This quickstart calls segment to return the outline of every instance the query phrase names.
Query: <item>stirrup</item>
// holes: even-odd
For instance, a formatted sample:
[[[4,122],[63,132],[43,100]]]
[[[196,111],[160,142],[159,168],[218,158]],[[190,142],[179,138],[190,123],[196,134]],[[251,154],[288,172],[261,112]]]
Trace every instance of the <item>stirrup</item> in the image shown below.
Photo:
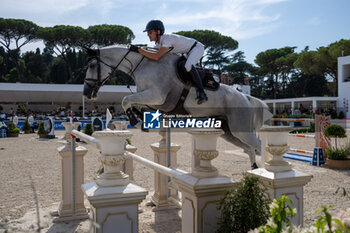
[[[197,103],[199,105],[207,101],[208,99],[208,98],[204,92],[200,93],[199,93],[198,97],[196,99],[198,100]]]
[[[129,121],[130,125],[134,126],[138,123],[137,119],[131,109],[132,108],[128,108],[126,111],[126,114],[129,119]]]

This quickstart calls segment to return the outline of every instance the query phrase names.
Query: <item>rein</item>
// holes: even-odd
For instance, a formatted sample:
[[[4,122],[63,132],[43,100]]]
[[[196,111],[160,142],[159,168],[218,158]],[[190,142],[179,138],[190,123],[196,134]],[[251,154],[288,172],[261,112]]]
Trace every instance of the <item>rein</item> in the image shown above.
[[[130,50],[126,53],[116,66],[113,66],[108,64],[101,59],[100,54],[100,50],[98,49],[94,51],[98,53],[94,55],[89,57],[88,60],[89,61],[96,59],[97,63],[97,70],[98,76],[97,80],[95,79],[85,79],[84,83],[96,92],[97,92],[100,87],[104,85],[106,81],[112,77],[113,73],[117,70],[121,63],[125,60],[129,62],[131,67],[129,72],[128,73],[131,77],[139,66],[142,62],[144,58],[144,55],[138,64],[136,65],[135,69],[133,69],[133,65],[132,63],[127,57],[130,52]],[[106,78],[102,80],[101,75],[101,63],[111,68],[111,71]],[[94,81],[94,86],[88,82],[85,81]]]

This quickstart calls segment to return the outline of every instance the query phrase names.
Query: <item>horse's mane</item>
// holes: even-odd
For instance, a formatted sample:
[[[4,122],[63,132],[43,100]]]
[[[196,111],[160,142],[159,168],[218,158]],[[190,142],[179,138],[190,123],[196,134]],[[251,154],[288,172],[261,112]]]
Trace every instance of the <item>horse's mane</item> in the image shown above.
[[[115,45],[111,45],[103,47],[103,49],[108,49],[119,48],[123,48],[128,49],[129,47],[129,45],[123,44],[117,44]]]
[[[169,52],[163,56],[165,57],[159,61],[157,62],[160,63],[168,63],[173,64],[173,61],[177,60],[177,58],[181,57],[177,54],[169,53]],[[112,45],[101,48],[104,49],[119,49],[117,48],[124,49],[129,49],[130,44],[115,44],[117,45]],[[156,52],[158,49],[159,48],[144,46],[141,48],[150,52]]]

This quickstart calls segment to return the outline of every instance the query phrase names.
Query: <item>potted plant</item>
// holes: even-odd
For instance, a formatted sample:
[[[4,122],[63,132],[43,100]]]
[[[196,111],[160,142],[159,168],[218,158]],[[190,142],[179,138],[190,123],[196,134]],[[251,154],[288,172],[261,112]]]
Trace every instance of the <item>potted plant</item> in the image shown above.
[[[25,134],[28,134],[32,132],[32,129],[29,124],[28,119],[26,119],[23,125],[22,131],[23,130]]]
[[[84,133],[91,136],[94,130],[93,131],[93,127],[91,123],[87,123],[84,128],[83,133]]]
[[[7,136],[10,137],[18,137],[19,133],[20,133],[20,129],[19,128],[15,126],[15,125],[12,121],[8,123],[7,128]]]
[[[248,232],[248,231],[266,223],[269,216],[269,205],[271,201],[268,196],[267,190],[259,179],[258,177],[246,175],[245,173],[243,180],[234,188],[228,191],[218,205],[218,209],[222,211],[218,221],[218,233],[223,232]]]
[[[47,134],[44,128],[44,123],[43,121],[39,123],[37,135],[38,133],[39,137],[40,138],[46,138],[47,136]]]
[[[330,125],[325,129],[324,134],[326,136],[335,138],[335,147],[331,147],[326,149],[327,157],[328,155],[327,163],[329,168],[340,169],[350,169],[350,159],[349,157],[350,147],[348,144],[346,147],[342,148],[338,148],[338,144],[337,139],[339,138],[343,138],[347,137],[346,132],[344,128],[338,125]]]

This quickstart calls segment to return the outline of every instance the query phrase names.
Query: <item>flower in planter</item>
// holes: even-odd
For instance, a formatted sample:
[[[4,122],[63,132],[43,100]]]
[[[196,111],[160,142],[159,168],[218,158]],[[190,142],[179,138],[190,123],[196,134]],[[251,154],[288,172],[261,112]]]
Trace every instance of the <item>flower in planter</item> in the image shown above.
[[[333,222],[334,220],[334,225],[335,229],[340,230],[340,232],[350,232],[350,209],[349,207],[346,211],[342,210],[338,213],[334,215]]]

